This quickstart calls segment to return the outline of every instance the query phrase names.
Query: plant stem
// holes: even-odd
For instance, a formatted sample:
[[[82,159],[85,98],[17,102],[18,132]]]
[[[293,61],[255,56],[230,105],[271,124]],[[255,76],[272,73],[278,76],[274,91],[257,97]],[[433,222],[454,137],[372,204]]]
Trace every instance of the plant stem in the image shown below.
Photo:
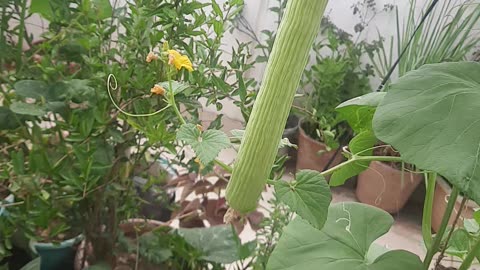
[[[173,106],[175,112],[177,116],[183,125],[187,123],[181,114],[175,101],[175,94],[173,91],[172,85],[172,81],[170,77],[170,75],[168,75],[169,86],[170,94],[170,105]]]
[[[466,257],[458,270],[468,270],[470,267],[476,255],[480,253],[480,237],[476,242],[472,249],[468,254]]]
[[[327,170],[323,172],[321,172],[321,175],[326,176],[331,174],[345,166],[357,161],[380,161],[395,162],[399,162],[403,161],[401,157],[387,156],[353,156],[351,159],[338,165]]]
[[[424,262],[423,269],[428,270],[429,267],[434,255],[438,250],[442,241],[445,232],[452,212],[454,208],[459,192],[458,188],[454,186],[452,189],[447,205],[441,224],[440,228],[435,237],[432,246],[428,248],[428,250]]]
[[[462,201],[459,209],[453,223],[452,227],[449,232],[444,244],[443,243],[442,249],[439,256],[438,257],[435,264],[435,268],[433,269],[436,269],[444,257],[445,250],[446,250],[448,246],[448,242],[449,242],[453,233],[457,223],[461,215],[462,211],[464,208],[466,201],[467,203],[468,198],[466,197],[464,197]]]
[[[225,163],[217,159],[215,159],[214,162],[227,172],[230,173],[232,173],[233,170],[232,167]]]
[[[24,38],[25,32],[25,20],[27,0],[23,0],[21,4],[21,13],[20,15],[18,40],[17,49],[16,70],[18,73],[20,70],[22,65],[23,45]]]
[[[426,174],[426,182],[425,180],[426,188],[426,193],[423,211],[422,224],[422,232],[424,243],[428,250],[431,247],[433,240],[431,232],[431,221],[432,217],[433,201],[436,181],[437,173],[431,172]]]

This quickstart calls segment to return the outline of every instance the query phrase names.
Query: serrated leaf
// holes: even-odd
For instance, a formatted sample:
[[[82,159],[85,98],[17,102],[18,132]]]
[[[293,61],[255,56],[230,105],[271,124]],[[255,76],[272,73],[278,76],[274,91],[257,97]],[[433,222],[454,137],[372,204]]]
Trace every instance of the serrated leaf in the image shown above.
[[[332,198],[330,189],[324,177],[319,172],[311,170],[301,170],[296,175],[296,179],[290,182],[282,181],[274,182],[275,190],[280,201],[281,201],[287,205],[302,218],[310,223],[314,227],[318,229],[322,228],[327,218],[329,206]]]
[[[464,219],[464,226],[465,230],[472,234],[476,234],[479,233],[480,229],[480,227],[478,223],[477,223],[475,219]]]
[[[202,132],[198,129],[196,125],[188,123],[180,127],[177,133],[177,139],[185,142],[190,145],[200,160],[204,165],[208,164],[214,160],[223,149],[230,147],[230,141],[228,137],[224,132],[217,130],[207,130]]]
[[[231,226],[227,225],[223,225],[219,226],[215,226],[207,228],[179,229],[178,232],[185,240],[189,244],[193,247],[202,252],[201,258],[208,261],[218,263],[231,263],[239,260],[239,254],[235,237],[237,237],[234,232]]]
[[[14,84],[15,93],[20,96],[28,98],[41,99],[41,98],[46,96],[47,95],[48,87],[46,83],[42,81],[32,80],[21,80],[23,81],[19,81]],[[34,2],[38,2],[40,1],[36,1]]]
[[[387,212],[371,206],[353,202],[344,202],[332,205],[329,210],[327,221],[322,230],[318,230],[300,218],[296,218],[287,226],[269,260],[267,266],[267,270],[281,270],[285,269],[306,270],[319,269],[320,265],[322,270],[350,270],[354,269],[371,270],[420,270],[424,267],[418,256],[407,251],[399,250],[384,252],[371,252],[372,243],[381,236],[388,232],[393,223],[393,219]]]
[[[391,85],[388,92],[376,111],[373,121],[374,132],[379,139],[390,144],[399,151],[405,162],[415,164],[419,169],[435,171],[444,177],[452,184],[474,201],[480,204],[480,122],[477,113],[480,109],[480,63],[470,62],[457,62],[426,65],[399,78],[397,82]]]
[[[372,131],[367,130],[359,134],[352,139],[349,144],[349,148],[354,157],[357,156],[371,156],[373,152],[373,147],[377,140],[375,136]],[[342,185],[350,178],[357,175],[368,168],[370,161],[353,161],[333,173],[329,182],[331,186],[338,186]]]
[[[446,249],[446,253],[452,256],[455,256],[460,258],[464,258],[464,256],[468,253],[469,249],[470,237],[468,232],[464,229],[458,229],[453,232],[451,237],[448,243],[448,248]]]
[[[46,111],[44,107],[34,104],[18,102],[13,102],[10,107],[11,111],[18,114],[36,116],[42,116],[46,114]]]

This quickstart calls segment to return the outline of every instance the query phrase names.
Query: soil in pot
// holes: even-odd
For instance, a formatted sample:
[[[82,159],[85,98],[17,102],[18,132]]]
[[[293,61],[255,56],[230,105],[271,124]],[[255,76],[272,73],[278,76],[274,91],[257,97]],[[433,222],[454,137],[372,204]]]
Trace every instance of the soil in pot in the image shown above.
[[[367,170],[359,174],[357,183],[356,194],[359,201],[382,209],[390,213],[397,213],[404,207],[410,197],[417,187],[422,181],[424,175],[411,172],[414,169],[406,167],[406,170],[402,171],[401,168],[401,164],[373,161]],[[380,155],[394,155],[394,153],[380,153],[377,151],[373,154]],[[388,151],[393,151],[393,149],[389,149]]]
[[[437,177],[437,182],[436,182],[434,198],[432,213],[432,228],[434,232],[437,232],[440,227],[441,221],[445,212],[449,196],[452,190],[451,186],[441,177]],[[463,219],[472,219],[475,209],[479,207],[475,202],[469,200],[465,205],[459,220],[457,223],[457,226],[463,226]],[[460,209],[461,204],[463,197],[459,195],[456,202],[454,210],[451,216],[449,221],[449,225],[452,226],[454,222],[456,215]]]
[[[298,147],[296,168],[297,170],[308,169],[320,171],[324,171],[325,170],[341,163],[343,159],[343,157],[340,152],[341,151],[335,150],[327,151],[327,146],[323,143],[316,140],[309,136],[302,127],[301,121],[299,127],[298,143]]]

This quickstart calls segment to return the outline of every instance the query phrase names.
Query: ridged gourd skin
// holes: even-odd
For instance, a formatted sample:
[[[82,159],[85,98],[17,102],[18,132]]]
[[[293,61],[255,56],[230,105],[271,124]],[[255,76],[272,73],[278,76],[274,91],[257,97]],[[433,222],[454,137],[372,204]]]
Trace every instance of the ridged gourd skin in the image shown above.
[[[258,201],[263,190],[270,173],[278,151],[278,144],[280,140],[303,72],[309,58],[309,53],[319,30],[320,25],[328,0],[289,0],[266,68],[262,84],[247,125],[246,129],[226,192],[226,198],[230,207],[240,214],[245,214],[256,209]]]

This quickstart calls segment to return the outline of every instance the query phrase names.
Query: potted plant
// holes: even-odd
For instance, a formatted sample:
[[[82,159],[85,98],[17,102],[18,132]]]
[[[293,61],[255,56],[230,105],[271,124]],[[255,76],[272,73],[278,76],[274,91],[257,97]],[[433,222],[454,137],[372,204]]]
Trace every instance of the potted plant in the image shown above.
[[[441,225],[442,218],[445,214],[446,209],[448,200],[452,192],[451,184],[444,180],[444,177],[438,176],[436,180],[435,191],[433,200],[432,221],[432,227],[433,231],[438,232]],[[461,215],[457,222],[456,226],[463,226],[463,221],[466,219],[471,219],[476,210],[479,208],[478,204],[471,200],[467,200],[463,205],[463,209],[461,209],[464,196],[458,195],[453,211],[454,213],[450,218],[448,222],[449,226],[453,226],[456,218],[456,214],[460,211]]]
[[[304,108],[297,109],[304,117],[299,124],[298,155],[297,160],[297,170],[304,169],[314,169],[318,171],[323,171],[340,163],[343,159],[339,147],[351,136],[348,127],[343,124],[335,111],[335,107],[341,102],[370,91],[369,81],[368,77],[372,74],[369,67],[362,68],[360,60],[365,51],[364,43],[355,43],[349,34],[338,28],[327,19],[324,18],[321,33],[327,36],[313,46],[316,60],[312,66],[306,70],[302,84],[304,89],[312,89],[303,96]],[[324,49],[330,49],[330,54],[319,53]]]
[[[390,213],[396,213],[402,209],[412,194],[423,179],[423,174],[416,172],[414,167],[409,164],[394,162],[373,161],[366,170],[359,174],[357,179],[356,196],[360,202],[378,207]],[[391,146],[385,145],[377,145],[373,152],[375,156],[400,156]]]

